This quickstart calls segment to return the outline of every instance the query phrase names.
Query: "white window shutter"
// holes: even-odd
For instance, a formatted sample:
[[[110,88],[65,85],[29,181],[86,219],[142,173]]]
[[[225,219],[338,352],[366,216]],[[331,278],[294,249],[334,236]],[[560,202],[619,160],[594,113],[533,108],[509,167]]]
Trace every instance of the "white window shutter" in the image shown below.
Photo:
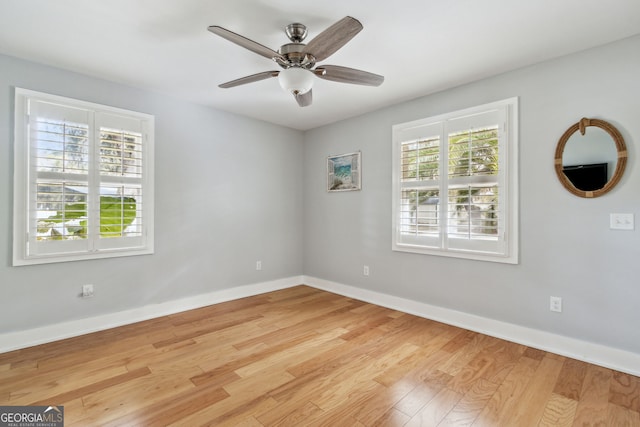
[[[153,185],[152,160],[153,146],[153,116],[16,88],[16,124],[15,155],[16,175],[14,195],[14,265],[21,265],[153,253],[153,248]]]
[[[517,214],[517,192],[513,191],[517,186],[517,135],[504,126],[510,120],[516,124],[517,100],[512,99],[466,110],[393,126],[393,152],[394,250],[425,253],[513,263],[517,262],[516,232],[517,222],[512,217]]]

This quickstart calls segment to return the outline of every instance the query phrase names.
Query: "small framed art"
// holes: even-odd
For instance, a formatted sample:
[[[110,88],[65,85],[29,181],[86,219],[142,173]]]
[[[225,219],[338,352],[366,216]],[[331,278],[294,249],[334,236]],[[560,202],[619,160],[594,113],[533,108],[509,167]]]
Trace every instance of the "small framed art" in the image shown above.
[[[354,191],[361,190],[361,152],[356,152],[332,156],[327,157],[327,192]]]

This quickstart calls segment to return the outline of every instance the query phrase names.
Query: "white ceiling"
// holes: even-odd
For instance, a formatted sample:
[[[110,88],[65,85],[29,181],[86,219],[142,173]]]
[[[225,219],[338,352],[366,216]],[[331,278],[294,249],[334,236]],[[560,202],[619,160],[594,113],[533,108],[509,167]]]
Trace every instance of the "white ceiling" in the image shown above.
[[[302,130],[306,130],[465,83],[556,57],[604,44],[640,33],[640,0],[406,0],[390,1],[336,0],[0,0],[0,53],[22,58],[138,87],[159,91],[197,103]],[[283,29],[288,23],[301,22],[310,30],[306,42],[335,22],[347,15],[358,18],[365,29],[335,54],[321,63],[346,66],[385,75],[385,82],[379,87],[356,86],[315,79],[313,106],[300,108],[291,95],[284,93],[275,78],[229,89],[219,89],[217,84],[262,71],[279,69],[276,64],[207,31],[208,25],[219,25],[276,50],[288,41]]]

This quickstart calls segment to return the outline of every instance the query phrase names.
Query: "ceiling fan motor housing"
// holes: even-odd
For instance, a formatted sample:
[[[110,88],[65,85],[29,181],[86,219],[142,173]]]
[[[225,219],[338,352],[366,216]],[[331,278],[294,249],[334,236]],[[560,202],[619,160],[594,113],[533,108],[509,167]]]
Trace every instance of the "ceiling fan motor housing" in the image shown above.
[[[279,53],[286,58],[286,62],[276,61],[284,68],[288,68],[292,66],[302,67],[308,69],[315,65],[315,59],[312,55],[303,52],[306,45],[301,43],[291,43],[280,46]]]
[[[300,43],[306,38],[307,34],[307,30],[306,26],[300,23],[293,23],[285,26],[285,32],[287,36],[292,42],[296,43]]]

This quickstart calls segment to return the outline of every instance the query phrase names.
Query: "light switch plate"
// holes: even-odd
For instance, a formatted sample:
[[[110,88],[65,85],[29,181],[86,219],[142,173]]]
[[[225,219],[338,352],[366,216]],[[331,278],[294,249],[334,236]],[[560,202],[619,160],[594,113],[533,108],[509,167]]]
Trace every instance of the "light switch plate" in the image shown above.
[[[611,213],[610,216],[610,229],[625,230],[634,230],[634,214],[630,213]]]

